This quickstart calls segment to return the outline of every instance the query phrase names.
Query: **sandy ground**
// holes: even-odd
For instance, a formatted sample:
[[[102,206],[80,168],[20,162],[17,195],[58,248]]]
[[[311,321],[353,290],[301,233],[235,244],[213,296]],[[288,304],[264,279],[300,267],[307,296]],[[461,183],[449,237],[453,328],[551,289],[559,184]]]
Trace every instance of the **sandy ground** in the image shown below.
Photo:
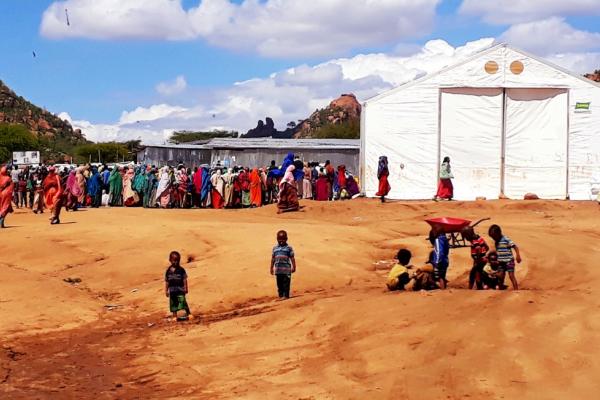
[[[222,399],[588,399],[600,397],[600,267],[600,207],[594,203],[558,202],[380,203],[366,199],[328,204],[305,202],[303,212],[277,216],[273,205],[256,211],[105,209],[64,213],[62,226],[50,227],[47,217],[18,211],[7,218],[10,228],[0,232],[0,399],[133,399],[137,398]],[[414,265],[422,265],[429,251],[425,217],[452,216],[473,219],[492,217],[479,230],[485,234],[490,223],[498,223],[521,248],[524,261],[516,270],[522,291],[466,291],[470,263],[468,249],[452,250],[449,273],[450,289],[444,292],[388,293],[384,289],[386,271],[378,261],[391,259],[401,245],[412,249]],[[168,254],[174,248],[182,253],[190,284],[189,301],[197,319],[184,323],[168,322],[163,280]],[[286,229],[297,254],[298,270],[292,281],[293,298],[287,301],[275,301],[275,283],[268,271],[271,251],[278,229]],[[68,278],[81,278],[79,285],[62,281]]]

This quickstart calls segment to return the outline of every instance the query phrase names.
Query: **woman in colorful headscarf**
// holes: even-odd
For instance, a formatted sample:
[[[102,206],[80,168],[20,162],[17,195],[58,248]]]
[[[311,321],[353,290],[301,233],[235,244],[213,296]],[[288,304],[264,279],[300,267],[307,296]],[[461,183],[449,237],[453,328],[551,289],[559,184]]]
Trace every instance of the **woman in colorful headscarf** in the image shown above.
[[[258,169],[254,168],[250,174],[249,180],[250,182],[249,186],[250,192],[250,203],[251,207],[260,207],[262,204],[262,187],[261,178]]]
[[[238,175],[238,179],[240,184],[241,192],[241,199],[242,207],[248,207],[251,205],[250,188],[250,179],[249,174],[246,169],[242,169]]]
[[[122,206],[123,196],[122,198],[123,186],[123,182],[122,177],[119,171],[120,167],[115,166],[111,172],[109,179],[109,206]]]
[[[135,173],[132,167],[127,168],[123,178],[123,205],[127,207],[131,207],[136,205],[139,201],[139,197],[133,189],[133,182],[135,177]]]
[[[66,188],[65,192],[66,198],[66,203],[65,207],[67,211],[69,210],[76,211],[78,207],[79,199],[81,195],[82,191],[77,181],[76,171],[72,169],[69,173],[66,183]]]
[[[169,169],[167,165],[161,169],[159,179],[158,186],[156,191],[155,198],[153,204],[158,204],[160,208],[167,208],[170,200],[170,194],[169,190],[170,188],[171,178],[169,174]]]
[[[194,171],[192,178],[193,187],[192,196],[193,197],[192,201],[194,209],[201,206],[201,201],[202,179],[202,170],[196,167],[195,166]]]
[[[224,206],[228,208],[233,206],[234,188],[234,182],[235,176],[233,173],[233,169],[229,168],[226,174],[223,175],[224,183],[225,183],[224,190]]]
[[[208,165],[203,165],[201,169],[202,171],[202,184],[200,196],[201,198],[201,206],[207,208],[212,204],[211,187],[210,173]]]
[[[146,177],[144,207],[147,208],[154,208],[156,204],[155,200],[157,187],[158,187],[158,180],[155,168],[151,168],[149,173],[147,173]]]
[[[319,167],[318,178],[316,182],[316,189],[315,200],[320,201],[329,201],[329,182],[325,171],[323,167]]]
[[[80,206],[85,206],[86,204],[85,197],[86,199],[86,178],[84,174],[86,168],[80,167],[75,170],[76,184],[78,188],[77,203]]]
[[[132,185],[132,189],[137,193],[139,198],[141,200],[142,206],[145,202],[145,198],[146,186],[147,182],[146,175],[147,170],[145,166],[141,166],[135,169],[135,174]]]
[[[450,161],[450,157],[445,157],[441,166],[439,176],[439,180],[437,192],[434,200],[451,200],[453,197],[453,185],[452,180],[454,177],[451,171]]]
[[[0,228],[5,228],[5,221],[7,214],[13,211],[11,204],[14,190],[14,185],[10,175],[8,173],[6,166],[0,167]]]
[[[91,203],[92,208],[96,208],[100,207],[101,203],[102,190],[101,189],[102,184],[101,182],[101,178],[96,167],[92,167],[91,175],[88,181],[87,188],[88,193],[92,200],[92,205]]]
[[[187,198],[189,179],[186,169],[182,166],[179,171],[178,178],[178,191],[179,207],[184,208],[187,203]]]
[[[278,213],[288,212],[295,211],[299,210],[298,194],[297,189],[295,184],[294,171],[296,168],[293,164],[289,165],[284,176],[279,185],[279,190]]]
[[[303,171],[304,169],[304,177],[302,182],[303,186],[303,199],[312,199],[313,197],[312,188],[311,175],[312,177],[311,171],[311,167],[310,169],[308,162],[307,164],[305,161]]]
[[[61,208],[64,202],[63,189],[60,176],[56,172],[55,167],[50,167],[47,175],[43,182],[44,198],[45,205],[50,209],[52,215],[51,224],[59,224],[61,220],[59,220]]]
[[[213,174],[211,178],[212,191],[211,192],[211,197],[213,208],[218,209],[222,209],[225,204],[224,200],[225,182],[220,169],[217,169]]]
[[[391,189],[391,187],[388,181],[389,172],[388,165],[388,160],[386,156],[380,156],[378,166],[378,170],[377,175],[379,182],[378,193],[377,191],[376,196],[380,197],[382,203],[385,202],[385,198]]]

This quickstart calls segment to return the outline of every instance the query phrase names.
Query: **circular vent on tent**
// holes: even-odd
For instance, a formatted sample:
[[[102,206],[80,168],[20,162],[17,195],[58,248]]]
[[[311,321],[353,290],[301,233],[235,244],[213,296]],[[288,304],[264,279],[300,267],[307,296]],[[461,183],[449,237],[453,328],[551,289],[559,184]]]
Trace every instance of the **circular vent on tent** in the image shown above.
[[[485,71],[489,74],[494,74],[498,72],[499,68],[499,66],[497,62],[493,61],[488,61],[485,65]]]
[[[510,68],[511,72],[516,75],[518,75],[522,73],[524,69],[524,66],[522,62],[520,61],[515,61],[511,63]]]

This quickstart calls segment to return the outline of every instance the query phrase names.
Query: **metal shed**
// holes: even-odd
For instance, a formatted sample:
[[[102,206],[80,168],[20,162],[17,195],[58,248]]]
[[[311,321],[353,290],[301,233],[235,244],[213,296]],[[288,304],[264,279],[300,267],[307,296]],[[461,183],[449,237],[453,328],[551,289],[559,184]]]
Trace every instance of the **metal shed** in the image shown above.
[[[329,159],[334,166],[344,164],[349,171],[358,174],[360,146],[360,140],[328,139],[279,139],[263,138],[249,139],[227,138],[219,138],[204,142],[198,142],[186,145],[155,145],[149,146],[137,153],[137,162],[156,165],[176,165],[181,163],[189,167],[193,167],[203,164],[230,166],[238,165],[250,167],[267,166],[274,159],[278,165],[290,151],[304,161],[324,162]]]
[[[168,165],[175,166],[179,164],[183,164],[188,167],[193,167],[211,163],[211,149],[203,145],[197,144],[195,145],[155,145],[149,146],[137,153],[137,162],[140,164],[146,164],[160,166]]]
[[[259,138],[257,139],[214,139],[205,145],[211,148],[211,161],[213,165],[220,164],[226,166],[239,165],[252,167],[257,166],[268,166],[273,159],[279,165],[287,154],[291,152],[305,162],[324,162],[329,159],[333,165],[346,165],[347,169],[358,174],[359,162],[360,140],[324,139],[283,139]]]

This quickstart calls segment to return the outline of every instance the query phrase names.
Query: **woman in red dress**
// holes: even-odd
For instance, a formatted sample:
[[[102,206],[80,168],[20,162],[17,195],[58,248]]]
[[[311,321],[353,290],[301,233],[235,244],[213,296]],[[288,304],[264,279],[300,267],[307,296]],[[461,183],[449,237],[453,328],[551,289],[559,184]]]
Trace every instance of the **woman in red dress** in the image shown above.
[[[450,157],[445,157],[441,166],[440,173],[440,177],[437,192],[434,200],[451,200],[453,197],[453,185],[452,180],[453,176],[451,172],[450,161]]]
[[[7,214],[13,212],[11,204],[14,189],[14,185],[6,167],[4,166],[0,168],[0,228],[4,228],[5,226],[4,222]]]
[[[379,180],[379,184],[378,191],[376,194],[376,196],[380,197],[382,203],[385,202],[385,198],[388,194],[391,189],[391,187],[388,181],[389,172],[388,165],[388,161],[386,156],[380,156],[378,165],[378,169],[377,176]]]

